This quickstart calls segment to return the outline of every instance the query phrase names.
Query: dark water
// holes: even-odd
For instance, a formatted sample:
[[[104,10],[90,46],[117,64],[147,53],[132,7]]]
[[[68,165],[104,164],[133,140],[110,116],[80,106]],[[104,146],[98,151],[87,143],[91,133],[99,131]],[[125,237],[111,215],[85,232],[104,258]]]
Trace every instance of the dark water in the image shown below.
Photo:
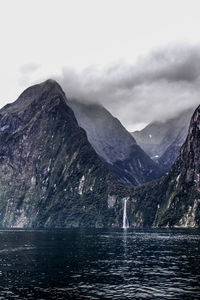
[[[177,229],[153,230],[146,231],[129,229],[125,230],[76,230],[54,231],[0,231],[0,299],[174,299],[200,299],[200,230]]]

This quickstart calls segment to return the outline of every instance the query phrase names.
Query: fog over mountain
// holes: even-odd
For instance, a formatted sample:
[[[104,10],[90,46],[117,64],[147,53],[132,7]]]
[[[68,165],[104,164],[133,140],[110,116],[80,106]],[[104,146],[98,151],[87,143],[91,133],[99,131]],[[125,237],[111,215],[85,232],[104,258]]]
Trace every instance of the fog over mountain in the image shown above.
[[[99,157],[88,140],[87,135],[91,138],[105,136],[104,130],[100,129],[100,135],[96,134],[92,136],[85,132],[78,124],[76,116],[83,125],[93,124],[88,120],[94,120],[93,115],[104,115],[105,125],[107,118],[111,118],[115,129],[124,137],[127,145],[137,146],[133,138],[128,136],[117,120],[113,119],[108,112],[100,107],[91,112],[94,105],[85,108],[77,106],[74,114],[62,89],[54,80],[48,80],[38,85],[32,86],[25,90],[16,101],[0,110],[0,227],[9,228],[35,228],[98,227],[118,227],[122,225],[122,215],[124,221],[124,203],[128,201],[127,206],[127,214],[130,226],[135,227],[167,226],[194,227],[200,227],[200,177],[199,173],[200,165],[200,105],[195,111],[191,120],[187,137],[176,160],[166,176],[148,183],[135,187],[129,187],[119,184],[105,163]],[[142,172],[145,176],[145,161],[148,168],[150,159],[144,157],[142,150],[134,148],[133,159],[138,160],[139,169],[136,164],[132,164],[132,171],[138,175]],[[86,112],[86,118],[82,114],[81,109]],[[109,142],[112,148],[113,143]]]
[[[83,101],[102,104],[113,114],[118,117],[125,127],[131,131],[141,127],[153,121],[165,121],[176,116],[186,109],[197,106],[200,98],[200,45],[180,44],[156,49],[147,55],[139,58],[135,64],[131,64],[124,61],[120,61],[101,67],[97,65],[89,67],[79,72],[72,68],[64,67],[61,76],[53,76],[59,82],[70,97],[83,100]]]
[[[140,146],[152,159],[156,161],[163,166],[167,170],[169,170],[171,166],[174,162],[178,155],[180,149],[183,144],[184,143],[188,133],[188,129],[190,120],[193,113],[193,109],[187,109],[180,114],[176,117],[170,119],[165,122],[153,122],[149,124],[143,129],[140,131],[136,131],[132,133],[137,142]]]
[[[123,126],[118,119],[113,117],[103,106],[96,104],[88,104],[78,101],[73,100],[68,102],[68,104],[72,109],[79,125],[81,127],[86,131],[88,140],[99,156],[108,167],[120,183],[129,186],[133,186],[157,179],[164,175],[164,173],[160,167],[154,162],[150,158],[137,144],[133,137]]]

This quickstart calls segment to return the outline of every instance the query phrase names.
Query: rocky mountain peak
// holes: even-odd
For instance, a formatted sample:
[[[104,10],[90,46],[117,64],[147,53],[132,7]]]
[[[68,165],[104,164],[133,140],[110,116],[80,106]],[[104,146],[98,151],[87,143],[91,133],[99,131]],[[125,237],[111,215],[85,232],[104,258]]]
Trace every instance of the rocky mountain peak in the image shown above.
[[[190,182],[193,184],[198,184],[199,186],[200,180],[200,158],[199,160],[200,154],[200,105],[195,111],[191,119],[187,138],[185,143],[183,147],[182,147],[178,158],[172,169],[172,170],[180,172],[181,176],[185,175],[185,179],[184,177],[185,182]]]
[[[127,187],[128,183],[136,185],[155,178],[156,172],[155,164],[139,147],[129,135],[126,142],[133,141],[131,154],[124,160],[118,160],[110,165],[99,157],[89,142],[85,131],[79,125],[72,110],[68,105],[64,92],[56,82],[49,80],[41,84],[29,88],[13,103],[1,109],[0,116],[0,227],[50,227],[93,226],[97,227],[108,226],[120,226],[122,218],[122,210],[125,199],[127,200],[127,215],[131,226],[187,226],[191,227],[200,226],[200,135],[200,106],[195,112],[191,120],[187,138],[179,153],[179,154],[168,175],[161,179],[138,187]],[[105,116],[112,117],[113,127],[117,131],[111,131],[108,146],[105,142],[104,145],[112,150],[116,141],[118,146],[119,128],[121,138],[127,134],[123,135],[123,129],[117,120],[105,112]],[[90,129],[93,125],[93,113],[101,116],[102,110],[95,108],[91,116],[87,107]],[[117,174],[119,179],[124,179],[124,186],[116,183]],[[107,137],[107,124],[100,132]],[[87,118],[82,114],[83,120],[88,124]],[[95,125],[93,133],[98,129]],[[124,169],[128,175],[123,174]],[[122,149],[119,144],[118,149]]]
[[[54,107],[60,108],[60,111],[67,108],[68,111],[70,111],[69,117],[77,124],[76,120],[72,111],[69,106],[66,106],[67,100],[65,94],[60,86],[56,81],[50,79],[39,84],[34,85],[26,89],[18,98],[15,102],[8,104],[0,110],[0,114],[1,126],[0,131],[14,132],[22,126],[27,126],[34,114],[35,115],[41,114],[44,110],[48,111]]]
[[[176,159],[178,155],[181,146],[182,146],[186,139],[190,120],[193,113],[194,109],[191,108],[184,111],[175,117],[168,120],[164,122],[154,122],[148,125],[140,131],[133,132],[132,134],[135,138],[137,142],[141,147],[152,159],[158,163],[167,171],[168,171]]]
[[[0,226],[29,227],[52,226],[64,227],[73,225],[78,226],[90,223],[101,227],[105,220],[104,212],[109,214],[107,201],[109,185],[111,179],[115,182],[108,169],[99,158],[87,139],[85,131],[79,127],[72,110],[67,104],[66,98],[61,88],[56,82],[49,80],[41,84],[33,86],[20,95],[16,102],[12,103],[1,110],[0,131]]]
[[[0,112],[2,114],[19,112],[26,109],[29,105],[40,105],[42,106],[45,102],[49,101],[53,98],[58,97],[61,99],[66,99],[65,97],[65,93],[57,82],[51,79],[50,79],[38,84],[34,85],[26,89],[18,98],[14,103],[7,104]]]
[[[105,108],[98,104],[88,103],[73,100],[68,102],[74,113],[80,127],[81,127],[85,130],[89,141],[101,159],[106,163],[113,174],[118,178],[119,182],[129,186],[138,185],[145,182],[153,180],[162,176],[163,172],[155,162],[151,160],[148,156],[137,144],[132,135],[128,132],[117,118],[113,117],[111,113]]]

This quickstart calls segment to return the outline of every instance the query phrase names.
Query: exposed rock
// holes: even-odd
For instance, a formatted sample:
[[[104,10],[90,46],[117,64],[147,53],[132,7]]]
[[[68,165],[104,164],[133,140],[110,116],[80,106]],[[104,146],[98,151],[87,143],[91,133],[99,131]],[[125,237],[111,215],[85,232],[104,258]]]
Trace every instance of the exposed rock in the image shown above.
[[[107,166],[99,157],[88,141],[85,131],[79,127],[73,112],[68,105],[65,95],[60,87],[56,82],[49,80],[39,85],[36,85],[28,89],[13,103],[5,106],[0,112],[0,128],[4,128],[0,133],[0,227],[36,228],[43,227],[71,227],[85,226],[89,227],[122,226],[124,198],[128,198],[126,210],[130,226],[141,227],[141,226],[190,227],[200,226],[200,106],[195,112],[191,121],[187,138],[180,151],[179,155],[167,176],[159,180],[136,187],[128,187],[117,184],[115,179]]]
[[[117,196],[113,195],[112,196],[108,194],[108,206],[109,208],[113,208],[116,202],[116,197]]]
[[[127,130],[123,126],[118,119],[113,117],[105,108],[97,104],[90,104],[82,103],[74,100],[69,102],[70,107],[73,109],[77,120],[80,126],[86,131],[88,139],[91,144],[101,159],[106,162],[113,175],[117,178],[119,182],[129,186],[135,186],[161,177],[164,173],[155,162],[153,162],[143,150],[137,145],[135,140]]]
[[[193,111],[192,109],[188,109],[176,117],[172,119],[168,120],[164,122],[154,122],[150,124],[140,131],[136,131],[132,133],[137,142],[142,148],[153,160],[157,162],[162,166],[163,166],[166,171],[170,169],[171,166],[177,158],[180,148],[183,144],[187,136],[190,118],[191,118]]]
[[[132,223],[141,221],[137,219],[137,214],[143,214],[143,226],[190,227],[200,226],[200,105],[196,110],[192,117],[187,138],[179,153],[179,154],[168,175],[162,179],[155,182],[137,188],[131,195],[137,200],[132,203]]]
[[[49,80],[41,84],[30,87],[19,97],[17,101],[4,107],[1,112],[0,128],[4,128],[0,133],[0,225],[4,227],[57,227],[80,226],[104,226],[113,223],[113,210],[108,208],[107,200],[110,180],[114,181],[109,171],[100,159],[88,141],[85,131],[79,127],[72,110],[67,104],[66,98],[61,88],[56,82]]]

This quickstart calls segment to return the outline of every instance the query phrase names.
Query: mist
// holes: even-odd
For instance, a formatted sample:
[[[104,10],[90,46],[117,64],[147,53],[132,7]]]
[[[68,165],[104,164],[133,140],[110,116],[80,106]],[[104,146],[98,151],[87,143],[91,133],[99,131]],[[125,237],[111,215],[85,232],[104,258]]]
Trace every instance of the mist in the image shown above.
[[[122,122],[127,129],[132,130],[140,128],[153,121],[163,121],[176,116],[187,109],[195,107],[200,103],[200,45],[183,45],[171,46],[157,49],[145,56],[139,57],[135,64],[130,64],[124,61],[119,61],[102,67],[97,65],[86,68],[80,72],[72,68],[64,67],[60,76],[53,77],[61,84],[68,98],[72,98],[89,103],[98,103],[104,106],[115,116]]]

